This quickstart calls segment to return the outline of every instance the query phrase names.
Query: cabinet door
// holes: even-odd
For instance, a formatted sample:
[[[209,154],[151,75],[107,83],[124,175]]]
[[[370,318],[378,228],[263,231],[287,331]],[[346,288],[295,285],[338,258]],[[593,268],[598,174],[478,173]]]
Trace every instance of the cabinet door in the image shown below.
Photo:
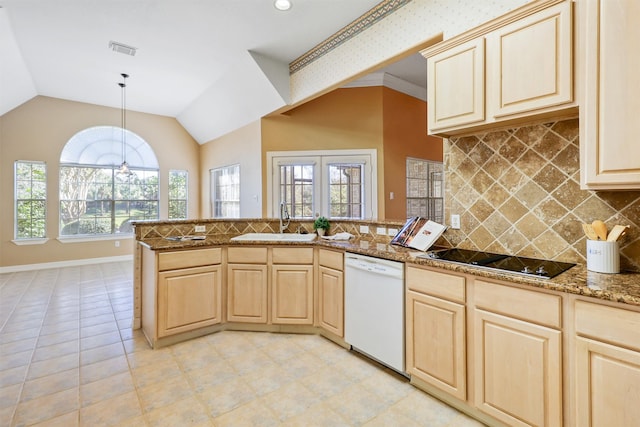
[[[640,51],[637,44],[640,39],[640,27],[634,19],[640,15],[640,2],[617,0],[587,0],[579,3],[581,28],[581,64],[583,68],[583,98],[580,104],[581,186],[586,189],[640,189],[640,145],[637,139],[640,134],[640,73]]]
[[[428,58],[427,63],[428,122],[430,134],[446,129],[483,121],[485,117],[484,70],[484,38],[481,37],[452,48]]]
[[[298,324],[309,325],[313,324],[313,266],[297,265],[272,265],[272,323],[277,324]]]
[[[318,308],[319,306],[319,323],[322,328],[340,337],[344,337],[344,280],[342,271],[320,266],[319,269],[318,297],[319,301]]]
[[[577,403],[576,414],[577,418],[576,425],[596,427],[621,426],[630,426],[637,425],[640,421],[640,359],[640,353],[600,342],[578,337],[576,343],[576,383]]]
[[[474,309],[474,350],[475,404],[480,410],[509,425],[516,426],[562,426],[562,375],[561,332],[556,330],[492,313]]]
[[[158,291],[158,336],[161,337],[219,323],[221,322],[221,266],[214,266],[168,271],[159,274]]]
[[[465,306],[412,291],[407,291],[406,334],[407,352],[407,372],[431,384],[462,400],[466,400]]]
[[[487,36],[487,63],[490,68],[487,73],[488,108],[494,117],[499,118],[508,115],[551,107],[573,101],[573,86],[572,25],[571,2],[565,2],[546,9],[498,29]]]
[[[228,264],[227,269],[227,320],[231,322],[261,323],[266,324],[268,320],[267,304],[268,304],[267,288],[268,284],[267,265],[239,264]]]

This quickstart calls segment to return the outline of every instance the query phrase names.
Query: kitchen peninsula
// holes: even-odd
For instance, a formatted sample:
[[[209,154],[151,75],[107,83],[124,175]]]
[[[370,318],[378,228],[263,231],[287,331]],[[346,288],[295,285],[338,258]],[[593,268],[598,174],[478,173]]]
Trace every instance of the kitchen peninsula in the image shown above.
[[[423,253],[388,244],[392,237],[375,232],[400,228],[400,222],[332,222],[332,233],[349,232],[355,237],[347,241],[278,242],[232,241],[240,233],[277,231],[278,220],[240,220],[159,221],[135,223],[135,318],[154,347],[225,329],[277,332],[318,333],[347,348],[343,335],[343,252],[350,252],[405,262],[405,320],[406,370],[412,384],[479,419],[492,424],[523,425],[570,425],[603,412],[627,417],[639,410],[621,400],[593,399],[593,386],[605,397],[638,380],[640,366],[640,273],[594,274],[580,264],[551,279],[523,276],[419,257]],[[197,295],[211,295],[215,303],[205,310],[200,300],[195,307],[180,306],[190,300],[179,288],[160,297],[163,279],[171,269],[182,269],[196,276]],[[179,298],[178,317],[164,317],[173,297]],[[311,222],[292,223],[289,229],[311,231]],[[204,240],[169,240],[165,237],[204,235]],[[167,318],[178,326],[172,332],[167,326]],[[206,231],[195,233],[195,225],[204,226]],[[203,320],[188,317],[204,312]],[[446,236],[438,244],[447,245]],[[589,367],[597,362],[597,372]],[[617,381],[603,381],[612,376]]]

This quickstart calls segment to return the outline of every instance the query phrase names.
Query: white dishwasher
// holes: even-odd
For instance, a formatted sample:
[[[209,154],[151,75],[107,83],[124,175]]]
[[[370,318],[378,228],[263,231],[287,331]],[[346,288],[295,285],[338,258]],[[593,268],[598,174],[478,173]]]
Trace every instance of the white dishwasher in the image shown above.
[[[345,253],[345,340],[354,349],[401,373],[405,374],[404,327],[404,263],[349,253]]]

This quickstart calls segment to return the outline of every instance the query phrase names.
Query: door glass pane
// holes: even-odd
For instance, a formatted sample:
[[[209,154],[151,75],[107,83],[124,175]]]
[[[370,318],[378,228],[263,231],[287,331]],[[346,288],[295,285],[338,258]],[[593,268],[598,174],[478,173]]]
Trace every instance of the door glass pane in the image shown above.
[[[292,218],[313,218],[313,173],[314,165],[280,165],[280,200],[286,203],[289,213]]]
[[[329,164],[329,204],[330,216],[333,218],[355,218],[359,219],[363,217],[363,202],[362,198],[363,190],[362,178],[364,166],[363,164]]]
[[[443,163],[415,158],[407,158],[406,164],[407,188],[407,218],[415,216],[419,216],[430,219],[439,223],[443,223],[444,219],[444,178]]]

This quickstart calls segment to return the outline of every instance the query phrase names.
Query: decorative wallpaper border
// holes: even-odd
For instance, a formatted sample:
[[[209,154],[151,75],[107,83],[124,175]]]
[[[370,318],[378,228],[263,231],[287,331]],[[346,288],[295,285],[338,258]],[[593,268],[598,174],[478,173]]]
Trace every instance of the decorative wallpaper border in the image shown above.
[[[289,68],[290,74],[293,74],[331,51],[342,44],[405,5],[413,0],[385,0],[366,13],[301,56],[290,63]]]

